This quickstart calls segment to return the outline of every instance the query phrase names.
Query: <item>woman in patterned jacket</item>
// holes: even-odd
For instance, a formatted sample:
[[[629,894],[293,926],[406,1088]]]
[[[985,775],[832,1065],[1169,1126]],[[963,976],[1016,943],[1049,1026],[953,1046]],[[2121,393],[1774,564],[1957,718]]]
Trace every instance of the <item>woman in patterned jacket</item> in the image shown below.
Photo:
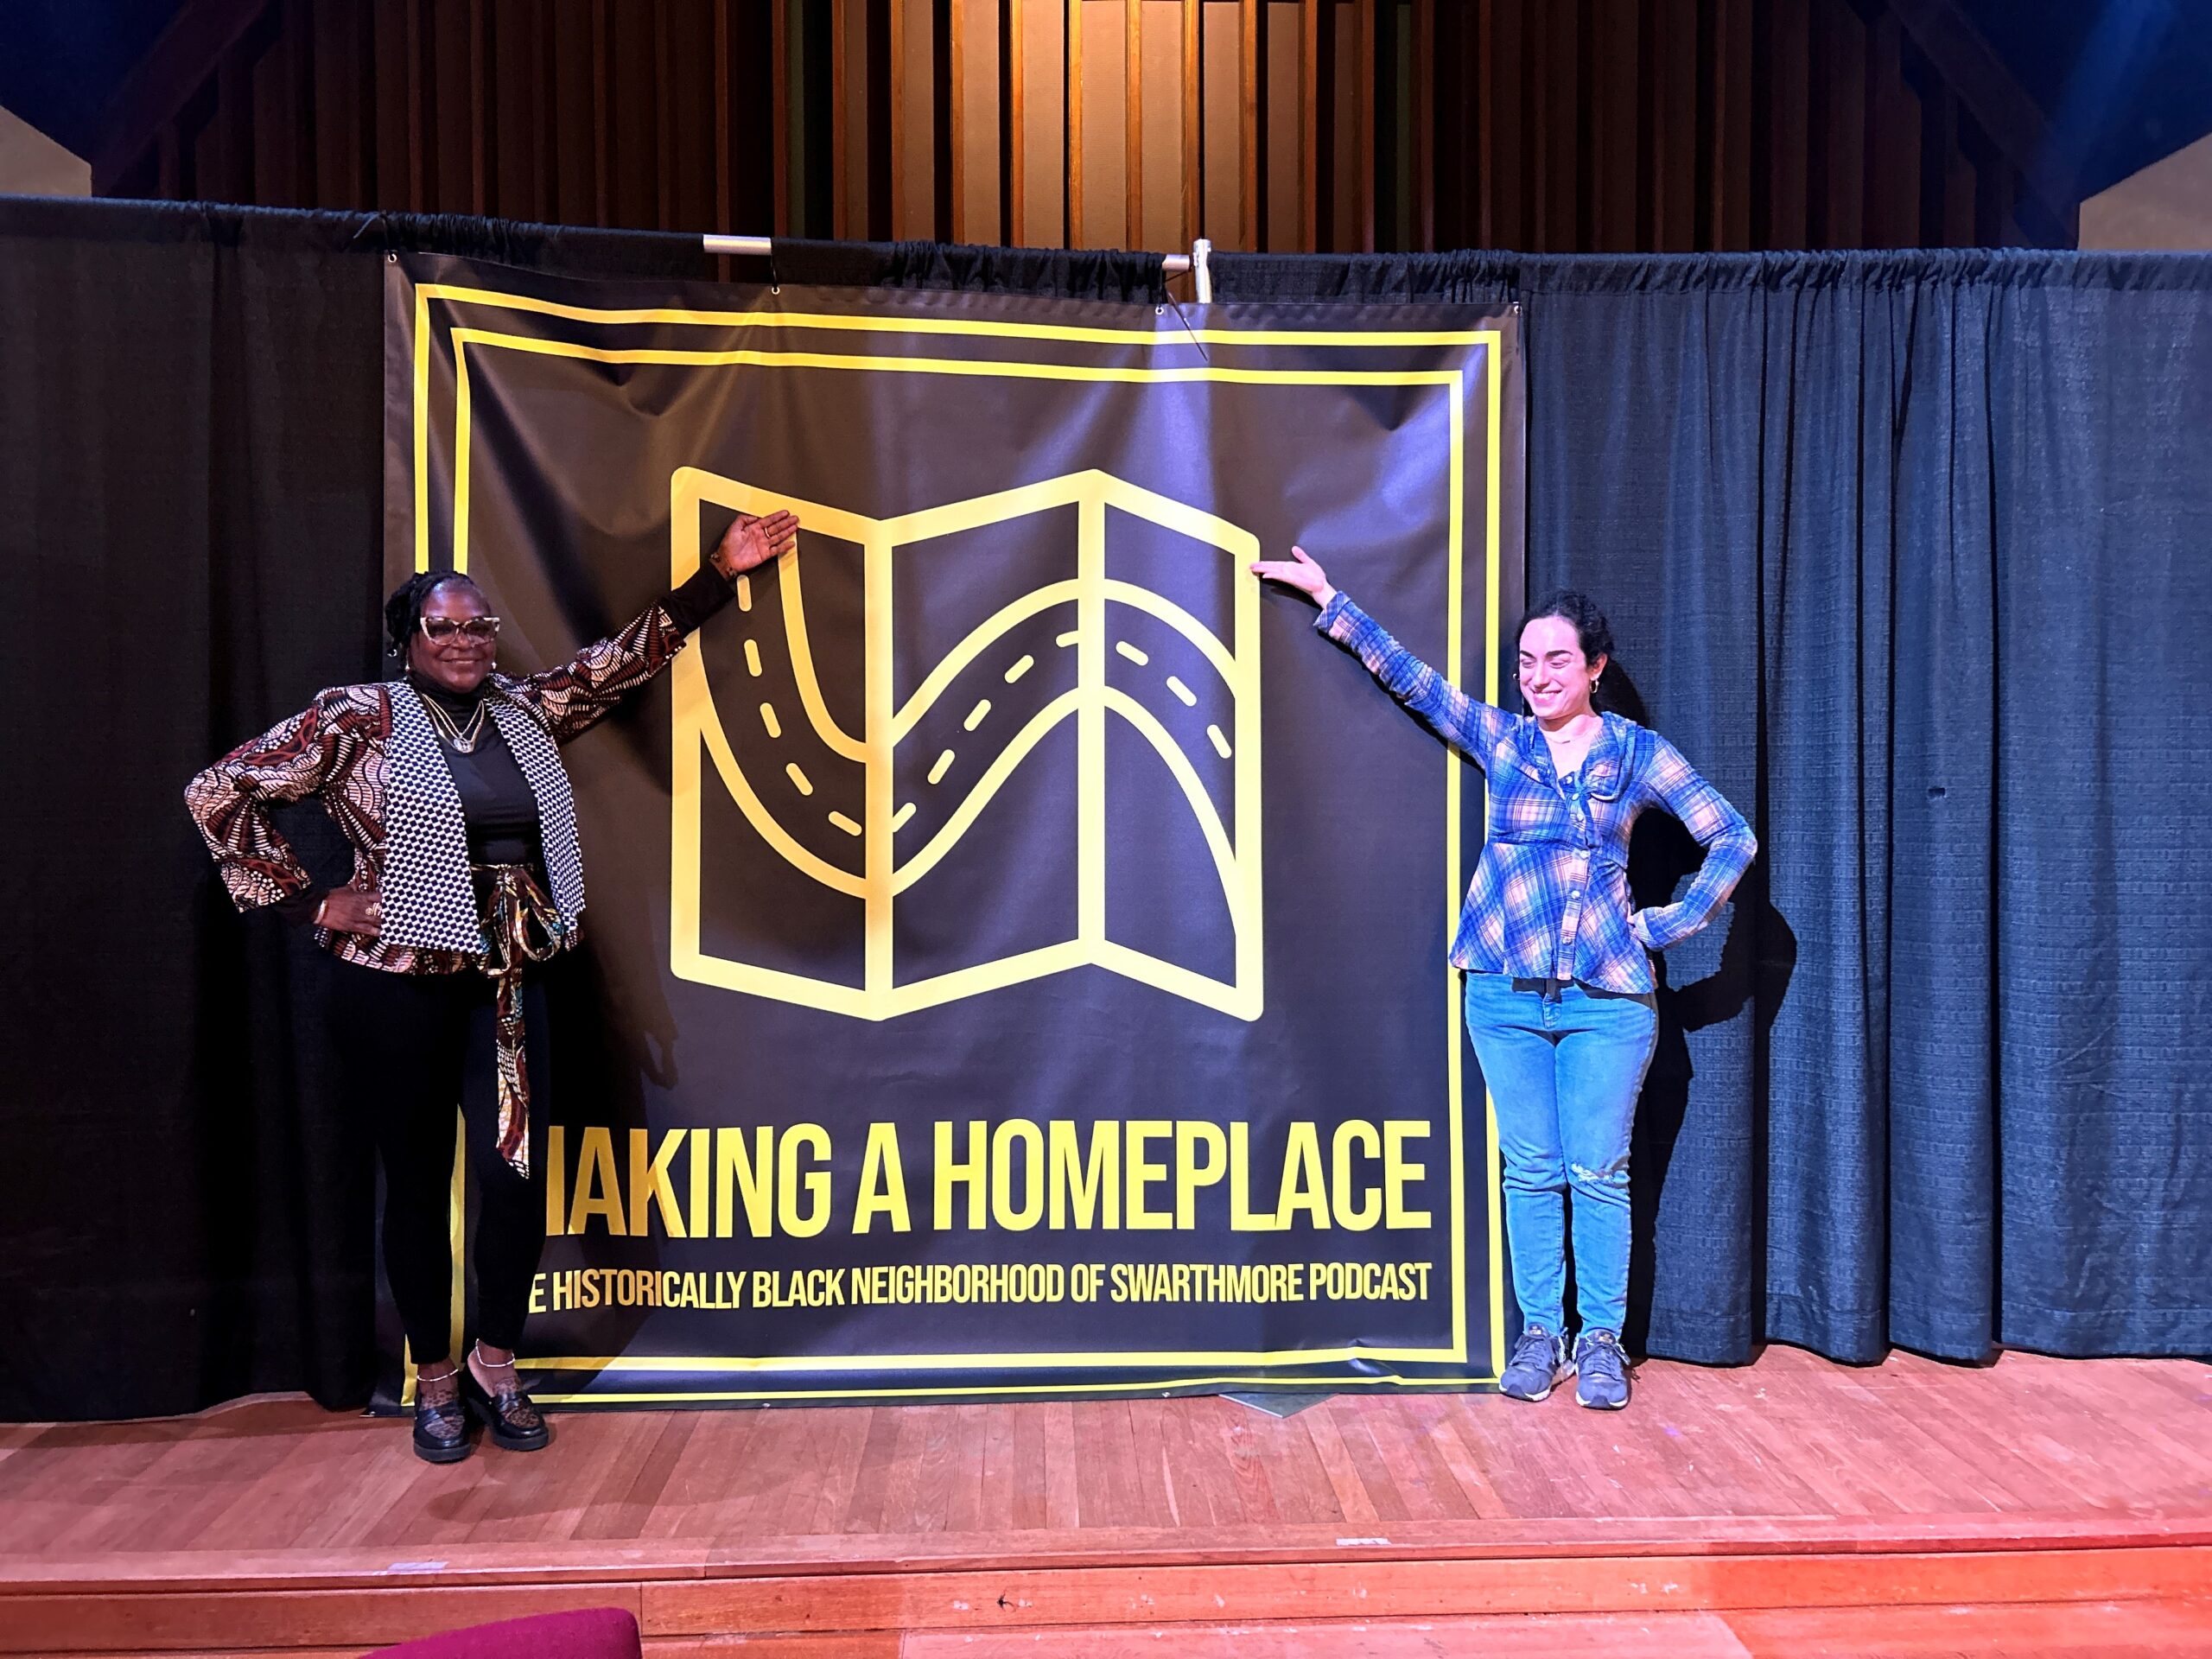
[[[1536,1402],[1573,1374],[1581,1405],[1605,1409],[1626,1406],[1630,1387],[1620,1344],[1630,1254],[1629,1150],[1634,1109],[1654,1048],[1657,1020],[1648,952],[1663,950],[1700,931],[1728,897],[1757,852],[1745,821],[1662,737],[1592,702],[1613,650],[1606,619],[1585,595],[1562,591],[1532,607],[1519,632],[1518,682],[1532,715],[1520,718],[1470,698],[1414,656],[1329,583],[1320,566],[1296,547],[1290,560],[1256,563],[1254,573],[1304,592],[1323,607],[1316,626],[1353,652],[1402,705],[1485,771],[1486,842],[1458,926],[1450,961],[1465,971],[1465,1018],[1496,1110],[1511,1268],[1524,1326],[1500,1381],[1508,1396]],[[1625,871],[1635,818],[1650,805],[1670,811],[1706,849],[1700,869],[1677,901],[1634,911]],[[1580,1329],[1570,1351],[1565,1338],[1564,1259],[1570,1194]]]
[[[469,578],[452,571],[418,574],[391,595],[385,613],[390,650],[405,666],[399,680],[327,690],[306,709],[241,747],[191,780],[186,799],[238,908],[270,907],[306,924],[334,957],[333,1030],[355,1108],[372,1124],[385,1174],[385,1265],[418,1374],[414,1448],[428,1461],[451,1462],[469,1455],[471,1413],[504,1448],[535,1451],[550,1437],[515,1377],[514,1356],[543,1236],[543,1114],[530,1111],[532,1084],[544,1082],[543,999],[531,968],[575,943],[585,897],[573,801],[559,750],[666,667],[689,635],[730,600],[734,579],[794,544],[796,518],[739,516],[702,569],[612,638],[588,645],[569,663],[524,678],[493,671],[499,620]],[[449,1351],[450,1251],[448,1211],[456,1099],[481,1202],[474,1245],[480,1332],[464,1367]],[[318,887],[272,823],[271,806],[317,797],[353,847],[354,871],[341,887]]]

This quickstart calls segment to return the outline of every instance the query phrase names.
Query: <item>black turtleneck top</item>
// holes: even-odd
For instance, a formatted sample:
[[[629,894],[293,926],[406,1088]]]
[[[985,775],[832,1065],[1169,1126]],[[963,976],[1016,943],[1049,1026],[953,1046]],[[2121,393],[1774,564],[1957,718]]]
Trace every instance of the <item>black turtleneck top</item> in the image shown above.
[[[456,750],[440,729],[441,747],[464,810],[472,862],[538,864],[541,855],[537,800],[497,725],[487,712],[476,747],[466,754]],[[688,636],[734,597],[734,585],[709,564],[661,601],[680,631]],[[488,686],[467,693],[454,693],[409,670],[406,683],[450,719],[455,730],[467,732]],[[276,903],[276,910],[289,920],[308,922],[329,888],[320,884]]]

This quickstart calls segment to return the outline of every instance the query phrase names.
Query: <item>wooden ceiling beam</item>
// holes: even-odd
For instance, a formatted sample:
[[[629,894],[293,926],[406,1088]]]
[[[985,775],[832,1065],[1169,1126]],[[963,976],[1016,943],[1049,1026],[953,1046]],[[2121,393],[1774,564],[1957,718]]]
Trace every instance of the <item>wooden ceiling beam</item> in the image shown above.
[[[156,142],[161,130],[213,76],[224,57],[264,14],[270,0],[188,0],[123,80],[98,118],[90,160],[94,194],[106,194],[118,178]]]
[[[2072,242],[2078,240],[2080,192],[2078,159],[2067,153],[2046,112],[2020,85],[1996,51],[1954,0],[1888,0],[1889,7],[1932,66]]]

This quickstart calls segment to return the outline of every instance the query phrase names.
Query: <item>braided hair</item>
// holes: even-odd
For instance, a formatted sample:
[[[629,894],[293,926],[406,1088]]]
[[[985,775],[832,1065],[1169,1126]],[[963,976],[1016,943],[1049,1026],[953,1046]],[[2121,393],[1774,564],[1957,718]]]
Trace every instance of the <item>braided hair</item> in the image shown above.
[[[413,637],[417,633],[423,610],[432,595],[442,587],[456,582],[476,587],[472,579],[461,572],[449,569],[416,573],[388,596],[384,611],[388,653],[406,661]]]

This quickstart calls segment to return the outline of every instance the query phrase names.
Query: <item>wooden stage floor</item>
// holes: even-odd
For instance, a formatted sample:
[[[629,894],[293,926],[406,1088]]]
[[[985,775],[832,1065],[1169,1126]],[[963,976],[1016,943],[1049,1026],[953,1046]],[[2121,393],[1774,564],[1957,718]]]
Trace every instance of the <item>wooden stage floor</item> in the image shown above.
[[[1627,1414],[1586,1413],[1563,1394],[1533,1408],[1491,1396],[1338,1397],[1281,1421],[1225,1399],[560,1415],[550,1449],[433,1469],[410,1456],[404,1424],[326,1414],[294,1398],[250,1401],[184,1420],[120,1425],[0,1427],[0,1653],[346,1653],[442,1628],[564,1606],[621,1605],[638,1613],[652,1654],[723,1653],[791,1659],[1069,1659],[1547,1655],[2212,1654],[2212,1367],[2183,1361],[2063,1362],[2017,1354],[1974,1370],[1904,1357],[1861,1370],[1777,1347],[1740,1370],[1649,1363]]]

